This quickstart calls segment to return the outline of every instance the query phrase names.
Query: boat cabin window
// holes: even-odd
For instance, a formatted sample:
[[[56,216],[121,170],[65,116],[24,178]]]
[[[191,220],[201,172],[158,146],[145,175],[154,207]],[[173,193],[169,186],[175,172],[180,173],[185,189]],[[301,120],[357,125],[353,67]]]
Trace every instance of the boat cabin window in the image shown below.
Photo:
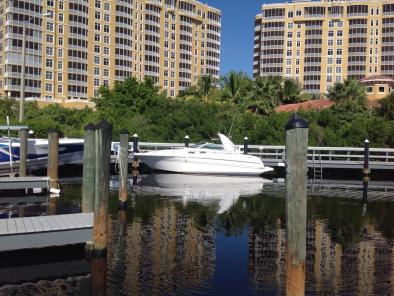
[[[219,150],[223,150],[223,146],[218,144],[216,144],[205,142],[201,142],[190,146],[191,148],[206,149]]]

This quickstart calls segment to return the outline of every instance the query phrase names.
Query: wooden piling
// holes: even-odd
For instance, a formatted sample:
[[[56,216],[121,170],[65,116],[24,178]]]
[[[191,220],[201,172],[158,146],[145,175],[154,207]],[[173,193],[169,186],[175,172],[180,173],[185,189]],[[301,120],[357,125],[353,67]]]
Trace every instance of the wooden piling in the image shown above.
[[[366,204],[368,200],[368,189],[370,178],[369,158],[369,140],[366,139],[364,142],[364,158],[363,177],[363,204]]]
[[[139,151],[139,147],[137,146],[139,146],[138,142],[139,142],[138,136],[135,132],[135,134],[133,134],[133,152],[134,152],[138,153]]]
[[[244,138],[244,153],[245,155],[248,154],[248,138],[246,135]]]
[[[108,210],[109,188],[110,164],[110,157],[112,134],[112,125],[105,121],[101,121],[96,127],[96,144],[95,151],[96,149],[95,166],[95,185],[94,216],[93,237],[94,253],[97,255],[105,255],[107,248],[108,222]]]
[[[82,197],[82,212],[85,213],[94,211],[94,206],[95,190],[94,192],[95,184],[95,164],[96,150],[95,152],[96,145],[95,141],[96,137],[96,126],[92,124],[89,124],[84,127],[85,132],[84,139],[83,171]]]
[[[28,130],[26,129],[21,129],[19,133],[20,137],[20,145],[19,160],[20,158],[19,165],[19,177],[26,177],[27,165],[27,148],[28,134]]]
[[[299,296],[305,294],[305,270],[306,248],[306,215],[307,193],[307,159],[308,137],[308,123],[295,113],[286,126],[286,227],[287,239],[286,272],[286,296]]]
[[[119,206],[122,210],[127,208],[128,186],[128,166],[129,152],[128,148],[129,142],[129,133],[126,129],[120,132],[120,140],[119,163]]]
[[[58,185],[58,163],[59,141],[59,132],[58,130],[53,128],[48,130],[48,161],[47,176],[50,177],[50,187],[55,189]]]
[[[184,143],[186,148],[188,148],[190,143],[190,139],[188,135],[186,135],[184,139]]]

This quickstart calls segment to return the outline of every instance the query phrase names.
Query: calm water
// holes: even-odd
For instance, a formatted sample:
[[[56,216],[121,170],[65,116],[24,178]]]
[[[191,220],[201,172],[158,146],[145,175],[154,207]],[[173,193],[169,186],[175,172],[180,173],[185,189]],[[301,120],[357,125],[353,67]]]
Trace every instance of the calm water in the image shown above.
[[[60,250],[49,250],[44,254],[8,254],[0,257],[0,295],[61,295],[98,294],[106,289],[108,295],[283,295],[285,287],[285,259],[286,243],[284,191],[281,185],[267,183],[262,179],[189,176],[175,175],[152,175],[142,179],[130,194],[130,201],[126,212],[119,213],[117,209],[117,191],[113,189],[110,205],[110,243],[107,260],[85,260],[83,247],[64,248]],[[371,201],[365,209],[361,204],[361,185],[338,184],[310,188],[308,200],[306,284],[307,295],[394,295],[394,187],[370,187]],[[81,185],[63,185],[62,196],[58,202],[13,206],[1,206],[16,215],[37,215],[48,212],[67,213],[80,211]],[[26,262],[21,258],[30,257]]]

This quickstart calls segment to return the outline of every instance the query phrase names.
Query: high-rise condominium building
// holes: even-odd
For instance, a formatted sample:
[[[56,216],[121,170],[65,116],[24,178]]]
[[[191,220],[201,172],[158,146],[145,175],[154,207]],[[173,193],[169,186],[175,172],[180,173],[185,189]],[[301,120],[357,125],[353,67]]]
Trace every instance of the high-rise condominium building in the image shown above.
[[[25,97],[36,97],[49,99],[88,99],[96,96],[100,85],[111,85],[130,76],[143,80],[148,75],[171,96],[176,96],[178,92],[195,83],[200,75],[209,75],[218,76],[220,63],[221,21],[221,11],[193,0],[0,0],[0,96],[20,97],[23,62],[23,52],[25,52]],[[26,42],[23,48],[23,26],[26,27]]]
[[[255,21],[254,76],[280,76],[294,78],[301,82],[306,92],[315,93],[326,93],[327,89],[336,82],[342,82],[346,79],[360,79],[371,76],[377,77],[386,76],[394,78],[394,0],[371,0],[367,1],[359,0],[323,0],[321,1],[294,1],[290,3],[263,5],[261,14],[257,15]]]

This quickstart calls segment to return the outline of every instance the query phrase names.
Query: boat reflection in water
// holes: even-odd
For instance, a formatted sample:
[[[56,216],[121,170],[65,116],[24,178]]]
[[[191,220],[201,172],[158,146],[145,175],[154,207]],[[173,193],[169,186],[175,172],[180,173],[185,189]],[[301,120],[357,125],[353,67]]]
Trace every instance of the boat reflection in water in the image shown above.
[[[249,196],[258,194],[262,192],[264,183],[272,183],[272,181],[258,177],[222,176],[195,175],[175,174],[154,174],[143,177],[137,189],[138,193],[143,194],[158,194],[168,196],[181,197],[185,203],[190,202],[196,202],[204,204],[213,204],[218,202],[218,208],[217,213],[220,214],[228,210],[232,205],[236,203],[240,196]]]

